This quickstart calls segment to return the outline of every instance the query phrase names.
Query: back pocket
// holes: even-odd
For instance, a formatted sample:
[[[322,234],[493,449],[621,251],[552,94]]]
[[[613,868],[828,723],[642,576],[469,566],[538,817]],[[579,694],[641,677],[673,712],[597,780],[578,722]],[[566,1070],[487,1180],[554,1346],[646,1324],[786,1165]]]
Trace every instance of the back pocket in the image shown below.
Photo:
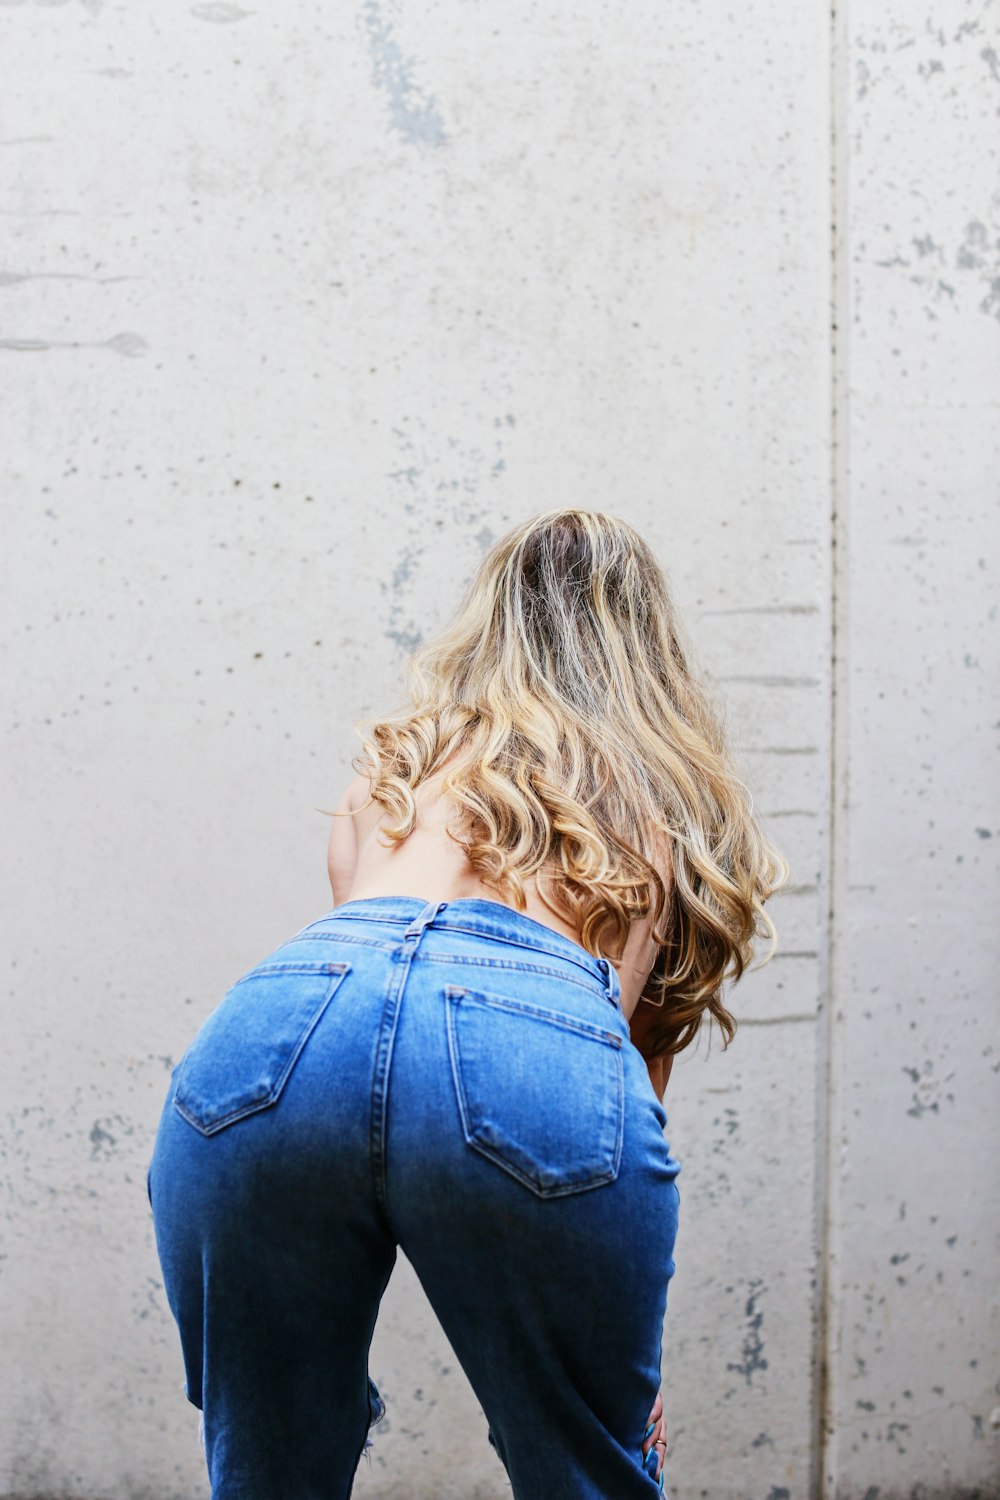
[[[616,1033],[570,1016],[506,997],[448,985],[445,990],[451,1067],[466,1142],[542,1198],[568,1195],[609,1183],[617,1177],[621,1156],[624,1120],[621,1039]]]
[[[237,981],[204,1023],[178,1066],[174,1102],[181,1116],[206,1136],[276,1103],[303,1048],[350,966],[344,963],[265,963]]]

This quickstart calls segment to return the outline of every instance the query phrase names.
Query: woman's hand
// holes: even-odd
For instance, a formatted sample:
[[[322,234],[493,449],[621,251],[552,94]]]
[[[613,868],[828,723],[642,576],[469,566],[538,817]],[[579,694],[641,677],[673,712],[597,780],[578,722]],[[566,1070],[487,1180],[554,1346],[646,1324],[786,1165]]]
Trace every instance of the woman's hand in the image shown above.
[[[643,1440],[642,1449],[648,1472],[659,1481],[661,1490],[663,1487],[663,1468],[666,1444],[666,1426],[663,1414],[662,1395],[658,1392],[648,1420],[647,1430]],[[655,1460],[648,1456],[654,1452],[656,1456]]]

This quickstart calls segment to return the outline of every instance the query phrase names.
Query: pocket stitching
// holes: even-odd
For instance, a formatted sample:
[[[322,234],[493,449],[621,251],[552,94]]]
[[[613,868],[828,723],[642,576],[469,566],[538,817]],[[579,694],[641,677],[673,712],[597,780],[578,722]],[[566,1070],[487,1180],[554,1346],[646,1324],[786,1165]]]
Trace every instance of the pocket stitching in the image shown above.
[[[206,1137],[213,1135],[242,1118],[270,1107],[277,1102],[303,1049],[330,1004],[350,966],[345,963],[296,963],[292,962],[259,966],[237,980],[227,993],[231,993],[248,980],[277,973],[327,974],[332,981],[322,1002],[303,1031],[279,1076],[267,1094],[237,1108],[207,1124],[192,1113],[179,1096],[183,1081],[178,1066],[178,1079],[173,1098],[174,1107],[184,1120]],[[181,1062],[186,1060],[190,1047]]]
[[[585,1022],[505,997],[491,995],[459,986],[445,986],[445,993],[449,1002],[446,1013],[449,1050],[464,1136],[468,1145],[514,1177],[537,1196],[543,1199],[578,1194],[614,1181],[619,1174],[624,1136],[624,1073],[621,1052],[621,1039],[609,1032]],[[476,1136],[469,1120],[465,1078],[457,1036],[456,1019],[459,1004],[464,997],[484,1003],[485,1007],[522,1013],[603,1044],[611,1044],[617,1092],[617,1130],[611,1166],[608,1170],[583,1182],[573,1182],[544,1187],[496,1149]]]
[[[446,985],[445,995],[453,1002],[458,1002],[465,996],[496,1009],[523,1013],[564,1030],[574,1031],[602,1042],[609,1043],[620,1052],[623,1039],[613,1032],[594,1023],[581,1020],[565,1013],[534,1005],[505,996],[494,995],[487,991],[470,989],[462,986]]]
[[[233,989],[250,980],[273,973],[340,974],[346,973],[350,966],[346,962],[313,960],[291,960],[279,962],[263,962],[235,981],[231,988]]]

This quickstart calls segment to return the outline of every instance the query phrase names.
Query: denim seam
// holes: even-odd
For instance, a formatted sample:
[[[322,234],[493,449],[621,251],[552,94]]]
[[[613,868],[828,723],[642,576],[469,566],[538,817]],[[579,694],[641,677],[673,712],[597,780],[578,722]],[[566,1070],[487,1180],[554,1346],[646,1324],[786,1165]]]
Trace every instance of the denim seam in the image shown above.
[[[611,1044],[615,1049],[621,1050],[622,1038],[600,1026],[561,1012],[538,1006],[506,996],[494,995],[487,991],[473,990],[463,986],[447,985],[445,989],[446,996],[453,999],[467,997],[493,1008],[525,1014],[563,1030],[572,1031],[598,1041]]]
[[[373,947],[389,952],[398,946],[397,942],[384,939],[358,936],[337,931],[321,931],[304,935],[300,933],[288,940],[288,946],[294,943],[323,941],[342,942]]]
[[[421,952],[423,962],[446,964],[467,964],[471,966],[502,969],[540,974],[560,979],[606,1000],[620,1013],[620,1006],[604,985],[586,983],[582,980],[566,976],[562,971],[545,965],[506,959],[494,959],[471,956],[433,954],[429,952]],[[337,932],[317,932],[307,937],[297,936],[289,940],[289,944],[297,942],[338,941],[390,951],[399,945],[381,939],[361,937]],[[550,953],[552,957],[563,958],[585,973],[589,972],[584,965],[568,955]],[[536,950],[526,947],[526,951],[550,952],[550,950]],[[436,930],[456,931],[460,929],[449,928]],[[471,929],[461,929],[468,933]]]
[[[384,1154],[387,1121],[388,1079],[402,992],[409,969],[412,954],[404,944],[399,950],[399,966],[391,975],[379,1029],[373,1063],[370,1127],[370,1152],[375,1202],[388,1228],[387,1187]]]
[[[345,962],[325,961],[290,960],[286,962],[262,963],[238,979],[233,985],[233,989],[249,980],[265,975],[280,973],[328,974],[345,973],[349,967]]]
[[[523,941],[519,937],[501,933],[485,932],[475,927],[466,927],[449,923],[446,930],[454,932],[464,932],[470,935],[519,947],[527,950],[565,959],[588,971],[588,965],[573,953],[557,948],[553,949],[542,945]],[[589,955],[582,945],[573,944],[596,964],[598,960]]]
[[[449,923],[442,928],[436,929],[452,932],[462,932],[469,935],[519,947],[531,952],[536,952],[556,958],[560,958],[575,964],[586,972],[591,972],[587,963],[573,953],[523,941],[519,937],[504,933],[487,931],[477,927],[470,927]],[[346,914],[339,916],[334,912],[333,917],[339,921],[354,921],[400,927],[404,919],[397,917],[380,917],[366,913],[362,915]],[[302,940],[304,934],[310,932],[310,926],[300,930],[290,941]],[[591,955],[580,944],[572,944],[596,964],[598,960]],[[321,918],[316,925],[328,922],[331,918]],[[351,941],[366,941],[352,938]]]
[[[427,953],[422,954],[424,962],[460,965],[467,962],[470,966],[540,974],[558,979],[608,1001],[615,1009],[619,1009],[605,987],[594,984],[587,984],[583,980],[567,976],[561,971],[544,965],[515,960],[482,958],[471,956]],[[588,971],[581,965],[577,965],[584,972]],[[568,959],[571,964],[577,961]]]

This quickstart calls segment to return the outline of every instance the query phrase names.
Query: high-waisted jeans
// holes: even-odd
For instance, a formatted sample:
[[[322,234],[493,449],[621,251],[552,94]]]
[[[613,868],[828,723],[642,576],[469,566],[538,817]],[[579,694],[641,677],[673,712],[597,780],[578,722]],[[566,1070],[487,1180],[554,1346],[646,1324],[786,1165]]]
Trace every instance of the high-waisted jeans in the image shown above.
[[[497,902],[389,897],[349,901],[301,930],[236,983],[201,1028],[174,1070],[150,1166],[149,1191],[167,1296],[180,1331],[189,1401],[202,1409],[213,1500],[347,1500],[370,1427],[385,1410],[366,1367],[376,1316],[399,1246],[406,1253],[478,1398],[517,1500],[656,1500],[658,1489],[640,1452],[660,1379],[661,1339],[677,1224],[679,1166],[663,1136],[666,1118],[622,1013],[617,971],[563,935]]]

